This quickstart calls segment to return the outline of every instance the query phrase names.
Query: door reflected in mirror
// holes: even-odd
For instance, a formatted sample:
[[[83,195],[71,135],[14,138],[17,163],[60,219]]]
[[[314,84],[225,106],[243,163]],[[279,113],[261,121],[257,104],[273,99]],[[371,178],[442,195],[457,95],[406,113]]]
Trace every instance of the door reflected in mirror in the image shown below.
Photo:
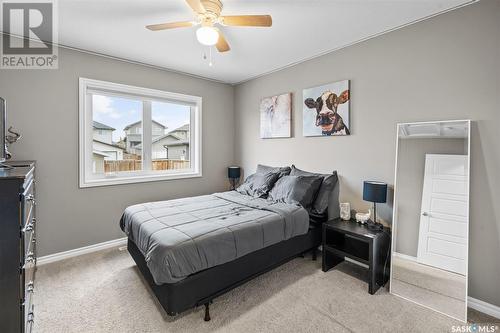
[[[469,205],[469,171],[470,121],[451,121],[398,124],[395,192],[393,226],[392,264],[390,291],[394,294],[465,322],[467,318],[467,277],[468,255]]]

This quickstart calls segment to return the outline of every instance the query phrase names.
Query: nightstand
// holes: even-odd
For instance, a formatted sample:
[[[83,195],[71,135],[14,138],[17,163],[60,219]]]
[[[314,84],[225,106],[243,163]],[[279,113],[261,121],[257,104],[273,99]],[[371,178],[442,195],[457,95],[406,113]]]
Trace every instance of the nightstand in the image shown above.
[[[369,293],[373,294],[388,281],[389,277],[390,263],[390,247],[391,239],[390,230],[386,228],[383,230],[371,230],[367,226],[356,223],[355,220],[348,221],[344,221],[340,219],[336,219],[323,223],[322,242],[322,270],[326,272],[338,264],[349,258],[368,266],[368,277]]]

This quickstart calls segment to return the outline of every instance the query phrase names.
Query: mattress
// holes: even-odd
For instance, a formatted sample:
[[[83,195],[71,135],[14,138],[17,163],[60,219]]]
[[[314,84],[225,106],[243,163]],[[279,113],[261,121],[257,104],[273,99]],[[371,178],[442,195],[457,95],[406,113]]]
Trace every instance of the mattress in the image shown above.
[[[273,202],[259,198],[255,198],[232,191],[201,196],[140,204],[128,207],[121,218],[120,227],[136,245],[143,255],[156,284],[175,283],[194,273],[229,262],[252,252],[291,238],[300,235],[306,234],[309,227],[309,216],[306,210],[300,206]]]

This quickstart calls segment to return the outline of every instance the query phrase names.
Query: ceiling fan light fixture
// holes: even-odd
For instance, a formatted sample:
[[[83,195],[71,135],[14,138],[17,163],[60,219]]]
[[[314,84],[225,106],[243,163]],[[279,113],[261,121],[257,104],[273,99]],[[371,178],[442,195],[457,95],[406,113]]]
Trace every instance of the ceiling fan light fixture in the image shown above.
[[[147,25],[146,28],[152,31],[157,31],[196,26],[201,25],[196,31],[196,36],[199,43],[206,46],[214,46],[217,51],[221,53],[227,52],[231,50],[230,46],[225,38],[224,33],[213,25],[220,25],[230,27],[234,26],[247,27],[272,27],[272,17],[269,15],[221,15],[223,8],[222,0],[184,0],[194,13],[195,21],[190,21],[170,22],[157,24]]]
[[[212,46],[216,44],[219,38],[219,34],[217,30],[214,27],[210,26],[203,26],[199,28],[198,28],[196,32],[197,40],[202,44],[208,46]]]

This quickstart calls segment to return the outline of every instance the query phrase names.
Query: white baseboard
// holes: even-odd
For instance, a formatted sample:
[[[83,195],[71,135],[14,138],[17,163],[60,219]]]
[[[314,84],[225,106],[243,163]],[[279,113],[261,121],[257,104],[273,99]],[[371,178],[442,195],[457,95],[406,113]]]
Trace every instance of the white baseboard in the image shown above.
[[[400,253],[394,252],[393,251],[393,256],[413,262],[417,262],[417,258],[415,257]]]
[[[71,250],[57,253],[41,257],[37,259],[37,265],[43,265],[74,257],[102,250],[125,245],[127,242],[127,238],[122,238],[118,239],[104,242]]]
[[[468,299],[468,307],[469,307],[478,311],[494,317],[500,319],[500,307],[480,300],[474,298],[469,296]]]

